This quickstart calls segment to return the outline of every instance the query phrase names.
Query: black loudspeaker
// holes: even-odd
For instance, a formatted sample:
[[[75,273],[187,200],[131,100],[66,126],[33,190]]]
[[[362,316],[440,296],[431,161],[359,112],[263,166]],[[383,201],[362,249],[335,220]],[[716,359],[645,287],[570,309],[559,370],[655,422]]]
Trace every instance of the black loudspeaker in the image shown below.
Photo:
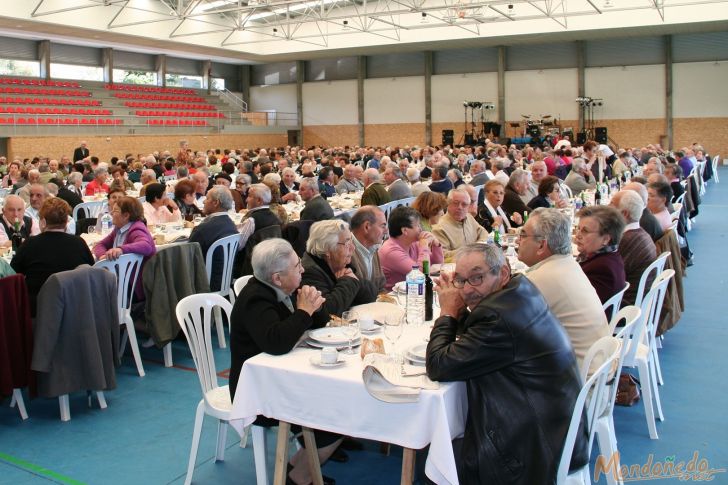
[[[500,133],[500,128],[501,130],[500,124],[493,122],[485,122],[484,125],[484,131],[486,134],[491,133],[497,137]]]
[[[499,144],[506,146],[510,146],[511,144],[511,138],[504,137],[499,139]]]
[[[583,145],[587,140],[586,132],[578,132],[576,137],[576,141],[577,145]]]
[[[454,131],[452,130],[442,130],[442,144],[444,145],[448,145],[452,146],[454,143]]]
[[[471,146],[476,144],[476,138],[471,134],[465,134],[464,141],[465,141],[465,145],[471,145]]]
[[[601,144],[607,144],[608,138],[607,132],[607,128],[605,127],[596,127],[595,130],[595,141]]]

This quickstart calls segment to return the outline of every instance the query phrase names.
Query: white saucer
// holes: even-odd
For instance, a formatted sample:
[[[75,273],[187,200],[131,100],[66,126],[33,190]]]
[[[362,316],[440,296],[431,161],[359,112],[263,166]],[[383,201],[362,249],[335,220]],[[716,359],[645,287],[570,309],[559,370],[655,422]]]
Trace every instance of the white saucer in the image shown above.
[[[346,361],[339,356],[336,362],[330,364],[321,362],[321,356],[318,354],[314,354],[309,359],[310,363],[316,367],[323,368],[334,368],[343,365]]]

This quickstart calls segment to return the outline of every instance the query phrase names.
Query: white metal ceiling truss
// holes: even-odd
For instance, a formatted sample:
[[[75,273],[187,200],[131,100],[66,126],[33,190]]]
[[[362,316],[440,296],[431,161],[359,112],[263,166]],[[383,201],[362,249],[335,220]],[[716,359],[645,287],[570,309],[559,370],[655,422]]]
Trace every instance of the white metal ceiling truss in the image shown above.
[[[553,30],[569,30],[569,19],[600,17],[620,12],[630,16],[655,16],[651,22],[665,22],[667,9],[726,4],[728,0],[39,0],[30,14],[30,18],[53,23],[55,17],[77,11],[96,12],[93,18],[105,18],[105,29],[122,32],[149,24],[160,35],[179,41],[222,47],[296,41],[324,48],[344,47],[346,36],[358,35],[348,43],[367,42],[360,39],[362,35],[376,36],[391,41],[424,41],[442,38],[442,29],[447,29],[457,38],[491,36],[495,25],[504,24],[525,26],[535,21],[552,22]]]

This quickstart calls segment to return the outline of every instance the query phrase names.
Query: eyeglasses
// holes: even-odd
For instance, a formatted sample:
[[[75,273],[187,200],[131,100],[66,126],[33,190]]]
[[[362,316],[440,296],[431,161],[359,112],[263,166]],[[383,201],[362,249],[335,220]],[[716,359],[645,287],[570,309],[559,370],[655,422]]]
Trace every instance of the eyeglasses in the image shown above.
[[[458,289],[464,288],[467,282],[470,286],[476,286],[481,285],[487,273],[483,274],[479,274],[471,276],[468,278],[463,278],[459,276],[455,276],[452,281],[454,287]]]
[[[522,229],[521,231],[518,235],[518,239],[519,241],[523,239],[530,238],[542,238],[543,236],[535,234],[530,235],[526,234]]]

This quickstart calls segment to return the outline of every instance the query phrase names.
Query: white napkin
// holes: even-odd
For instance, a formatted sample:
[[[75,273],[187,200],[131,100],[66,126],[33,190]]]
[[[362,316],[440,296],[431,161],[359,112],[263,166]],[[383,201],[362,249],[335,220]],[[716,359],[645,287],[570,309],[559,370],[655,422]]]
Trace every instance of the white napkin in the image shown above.
[[[430,380],[426,375],[414,376],[403,376],[401,372],[402,366],[392,362],[388,356],[376,353],[365,355],[363,362],[364,366],[363,373],[363,380],[366,388],[372,396],[382,401],[391,403],[410,402],[418,402],[420,389],[439,389],[439,384]],[[410,375],[415,372],[405,372]]]

